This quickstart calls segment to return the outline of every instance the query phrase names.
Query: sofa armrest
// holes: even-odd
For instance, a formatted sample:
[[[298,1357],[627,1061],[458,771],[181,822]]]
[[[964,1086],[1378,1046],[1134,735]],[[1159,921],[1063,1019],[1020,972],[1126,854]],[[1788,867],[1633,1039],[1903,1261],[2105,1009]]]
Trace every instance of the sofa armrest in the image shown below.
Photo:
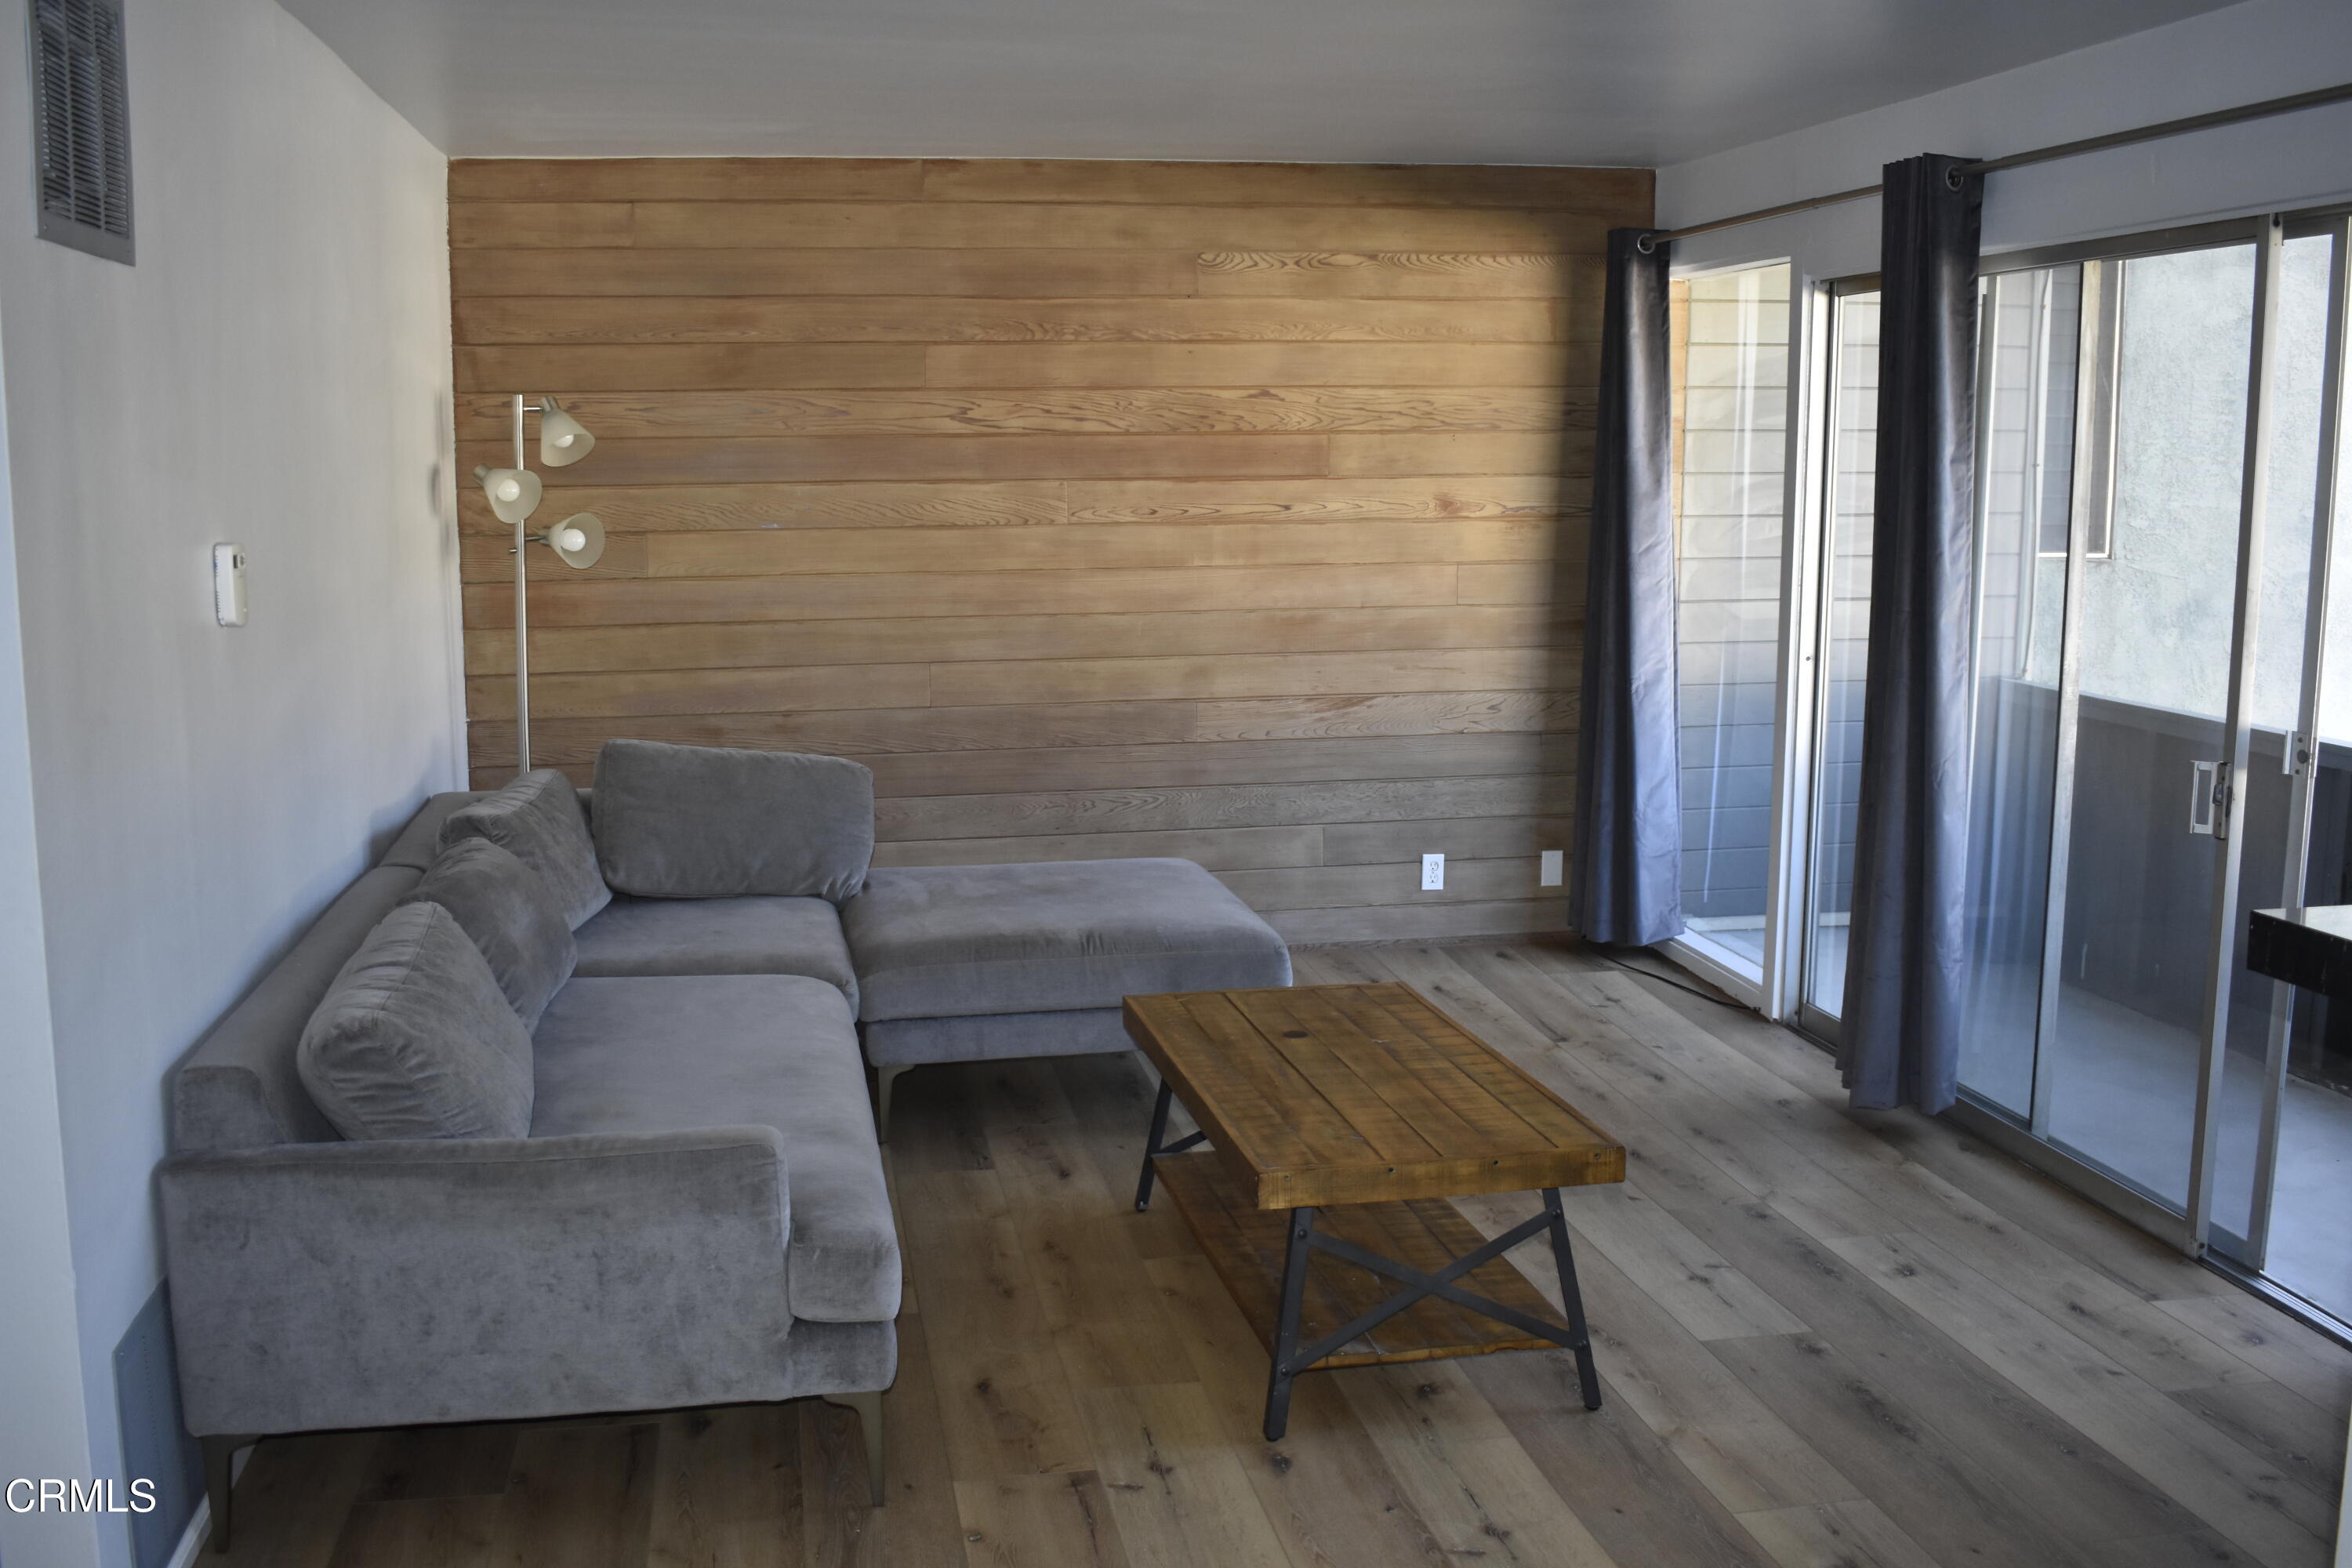
[[[177,1156],[160,1171],[169,1287],[186,1418],[199,1436],[526,1417],[783,1398],[789,1192],[781,1137],[771,1128],[736,1127],[685,1132],[593,1134],[520,1140],[396,1141],[278,1146]]]

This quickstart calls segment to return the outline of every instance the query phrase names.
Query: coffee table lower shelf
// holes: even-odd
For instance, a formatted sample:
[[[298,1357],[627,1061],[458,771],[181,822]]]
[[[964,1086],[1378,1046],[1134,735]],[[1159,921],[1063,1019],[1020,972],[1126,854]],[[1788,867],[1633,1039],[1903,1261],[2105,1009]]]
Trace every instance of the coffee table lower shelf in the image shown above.
[[[1292,1219],[1290,1212],[1253,1206],[1214,1152],[1158,1155],[1154,1163],[1160,1182],[1270,1356],[1276,1352],[1283,1285]],[[1561,1346],[1437,1297],[1425,1297],[1314,1363],[1315,1370],[1412,1362],[1521,1350],[1557,1350]],[[1445,1200],[1423,1200],[1333,1206],[1316,1211],[1316,1226],[1320,1233],[1432,1275],[1487,1240]],[[1394,1294],[1399,1283],[1335,1258],[1323,1258],[1308,1270],[1296,1343],[1311,1345]],[[1497,1258],[1459,1278],[1460,1286],[1569,1333],[1566,1320],[1508,1260]]]

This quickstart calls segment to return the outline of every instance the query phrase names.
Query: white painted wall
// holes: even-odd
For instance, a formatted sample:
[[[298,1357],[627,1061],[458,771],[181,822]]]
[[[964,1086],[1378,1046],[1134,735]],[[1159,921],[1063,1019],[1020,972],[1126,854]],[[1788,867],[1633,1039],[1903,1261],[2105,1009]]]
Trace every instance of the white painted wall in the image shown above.
[[[1658,220],[1669,228],[1875,183],[1885,163],[1927,152],[1990,158],[2352,80],[2352,6],[2342,0],[2252,0],[1890,106],[1660,170]],[[1988,178],[1983,247],[1997,251],[2339,200],[2352,195],[2352,104],[2339,106],[1994,174]],[[1867,199],[1696,238],[1676,246],[1678,267],[1792,258],[1802,274],[1823,279],[1877,268],[1879,203]]]
[[[444,157],[273,0],[131,0],[127,9],[138,263],[130,268],[35,239],[24,28],[0,26],[0,334],[41,921],[91,1472],[119,1476],[110,1352],[160,1276],[151,1173],[165,1151],[164,1087],[172,1066],[428,794],[463,778],[457,620]],[[250,556],[250,625],[225,630],[211,616],[208,552],[215,540],[242,542]],[[0,702],[0,900],[22,807],[8,798],[5,706]],[[100,1531],[107,1562],[128,1561],[127,1537],[111,1522]]]
[[[32,807],[32,783],[5,446],[0,438],[0,992],[7,1023],[0,1030],[0,1486],[13,1479],[85,1474],[89,1451],[67,1207]],[[95,1523],[87,1518],[17,1515],[0,1509],[0,1563],[79,1568],[97,1562]]]

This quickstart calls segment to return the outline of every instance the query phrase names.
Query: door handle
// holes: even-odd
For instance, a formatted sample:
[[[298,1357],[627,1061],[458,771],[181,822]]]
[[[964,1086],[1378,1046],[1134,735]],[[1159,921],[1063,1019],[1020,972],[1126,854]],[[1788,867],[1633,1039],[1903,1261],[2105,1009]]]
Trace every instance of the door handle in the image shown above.
[[[2218,761],[2193,761],[2192,765],[2192,783],[2187,831],[2198,835],[2225,837],[2229,790],[2229,765]]]

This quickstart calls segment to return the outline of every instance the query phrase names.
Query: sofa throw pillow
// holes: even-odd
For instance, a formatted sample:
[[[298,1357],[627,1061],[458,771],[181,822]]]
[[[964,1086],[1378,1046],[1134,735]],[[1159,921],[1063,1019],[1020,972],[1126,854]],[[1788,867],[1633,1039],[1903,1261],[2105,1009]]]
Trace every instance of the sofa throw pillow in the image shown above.
[[[345,965],[304,1028],[296,1054],[299,1076],[321,1113],[347,1140],[527,1137],[534,1098],[530,1035],[453,914],[436,902],[398,906],[379,923]]]
[[[820,897],[840,905],[861,889],[874,849],[873,773],[861,764],[836,757],[615,740],[600,748],[595,774],[594,840],[604,879],[621,892],[654,898]]]
[[[577,791],[562,773],[551,769],[530,772],[509,785],[453,813],[444,826],[440,846],[445,849],[467,837],[483,837],[506,848],[541,878],[571,929],[575,930],[608,904],[612,892],[598,871],[596,852]]]
[[[534,1027],[548,1001],[572,975],[578,952],[572,931],[541,878],[506,849],[488,838],[462,838],[437,857],[421,881],[401,902],[433,902],[448,910],[488,963],[497,984],[527,1026]]]

